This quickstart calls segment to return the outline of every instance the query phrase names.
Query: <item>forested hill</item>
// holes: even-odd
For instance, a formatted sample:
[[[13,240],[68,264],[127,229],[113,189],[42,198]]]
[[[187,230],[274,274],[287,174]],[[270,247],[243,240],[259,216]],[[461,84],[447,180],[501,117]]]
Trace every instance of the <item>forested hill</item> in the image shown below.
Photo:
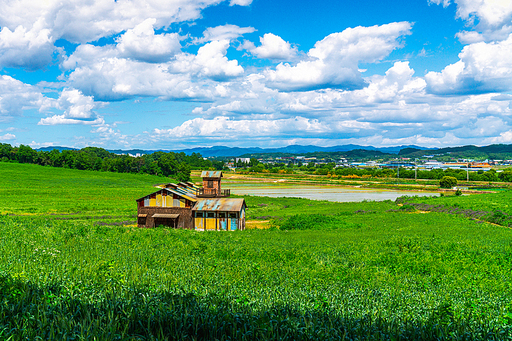
[[[501,160],[508,160],[512,159],[512,145],[500,144],[491,145],[480,147],[472,145],[428,150],[428,151],[411,148],[404,149],[399,152],[399,156],[414,158],[420,158],[425,155],[444,156],[454,158],[462,158],[482,160],[486,159]]]
[[[426,156],[432,156],[436,159],[445,161],[462,158],[467,159],[483,160],[487,159],[498,160],[508,160],[512,159],[512,145],[501,145],[492,145],[483,147],[471,146],[465,146],[426,150],[413,147],[407,147],[400,150],[398,154],[380,151],[380,150],[360,148],[348,151],[342,151],[332,152],[320,151],[300,154],[301,156],[333,160],[343,158],[356,161],[374,160],[378,159],[385,160],[395,159],[397,156],[414,159],[418,158],[420,159]],[[240,157],[260,158],[297,156],[299,154],[285,153],[246,153]]]
[[[341,145],[328,147],[324,147],[311,145],[291,145],[284,147],[276,148],[244,147],[229,147],[223,146],[203,147],[181,150],[187,154],[195,152],[207,157],[257,157],[271,154],[275,156],[280,156],[301,155],[315,153],[338,153],[349,153],[355,150],[376,151],[388,154],[396,154],[402,149],[407,148],[428,149],[416,146],[405,146],[383,147],[364,146],[358,145],[351,144],[347,145]]]
[[[183,152],[179,153],[167,152],[156,152],[138,157],[133,157],[126,155],[118,155],[101,148],[93,147],[88,147],[78,150],[65,149],[61,151],[57,149],[37,151],[28,146],[22,145],[18,147],[14,147],[9,144],[0,143],[0,160],[4,162],[10,162],[29,163],[57,167],[85,170],[105,171],[123,173],[143,173],[147,174],[169,176],[178,181],[189,181],[191,169],[205,169],[223,167],[223,163],[209,160],[204,160],[200,154],[194,153],[187,155]]]
[[[263,158],[263,159],[273,157],[271,158],[282,157],[290,157],[299,155],[303,156],[307,158],[311,157],[315,157],[319,159],[329,159],[334,160],[342,158],[346,158],[350,160],[355,160],[359,161],[379,159],[387,159],[396,158],[398,154],[391,153],[387,153],[376,150],[355,149],[350,151],[338,152],[314,152],[298,154],[284,153],[250,153],[242,155],[241,157],[248,158],[254,158],[258,159]]]

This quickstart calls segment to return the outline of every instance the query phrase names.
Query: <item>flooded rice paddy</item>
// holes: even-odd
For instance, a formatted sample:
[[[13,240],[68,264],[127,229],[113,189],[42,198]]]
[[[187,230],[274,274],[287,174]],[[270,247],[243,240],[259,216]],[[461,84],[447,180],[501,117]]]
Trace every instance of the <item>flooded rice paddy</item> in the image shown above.
[[[375,201],[394,200],[401,196],[407,195],[410,196],[439,196],[439,193],[434,192],[416,191],[407,191],[380,189],[366,189],[331,186],[299,185],[265,184],[226,184],[225,188],[230,188],[232,194],[239,195],[248,195],[274,197],[294,197],[305,198],[315,200],[324,200],[336,202],[360,202],[364,200],[371,201]]]

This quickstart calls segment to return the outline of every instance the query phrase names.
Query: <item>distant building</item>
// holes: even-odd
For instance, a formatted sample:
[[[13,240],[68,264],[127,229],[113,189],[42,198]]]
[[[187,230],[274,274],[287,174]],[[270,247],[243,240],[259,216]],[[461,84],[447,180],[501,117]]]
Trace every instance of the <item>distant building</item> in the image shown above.
[[[382,164],[380,166],[383,168],[414,168],[416,165],[412,163],[404,162],[392,162],[388,163]]]
[[[443,164],[442,162],[434,161],[430,161],[428,162],[427,162],[420,166],[422,167],[420,168],[433,169],[441,168]]]
[[[250,163],[250,158],[236,158],[235,162],[237,163],[239,162],[246,163]]]
[[[174,228],[194,229],[203,231],[208,230],[229,231],[245,229],[245,214],[246,206],[244,198],[230,198],[230,189],[221,189],[222,171],[203,171],[201,175],[203,179],[203,187],[197,187],[191,182],[182,182],[178,184],[170,183],[158,186],[158,190],[154,192],[136,200],[138,209],[138,226],[150,228],[162,225]]]

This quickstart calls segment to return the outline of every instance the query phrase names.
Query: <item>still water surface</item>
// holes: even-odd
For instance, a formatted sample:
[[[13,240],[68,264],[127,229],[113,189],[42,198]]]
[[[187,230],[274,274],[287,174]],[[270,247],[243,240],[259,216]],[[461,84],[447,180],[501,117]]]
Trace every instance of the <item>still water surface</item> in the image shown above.
[[[277,197],[297,197],[318,200],[326,200],[336,202],[360,202],[364,200],[379,201],[390,200],[394,200],[399,197],[404,195],[413,196],[439,196],[439,193],[431,192],[406,191],[371,189],[346,188],[331,186],[307,186],[303,185],[297,186],[289,186],[266,184],[245,184],[241,185],[233,184],[226,185],[225,188],[230,188],[232,194],[239,195],[247,195]]]

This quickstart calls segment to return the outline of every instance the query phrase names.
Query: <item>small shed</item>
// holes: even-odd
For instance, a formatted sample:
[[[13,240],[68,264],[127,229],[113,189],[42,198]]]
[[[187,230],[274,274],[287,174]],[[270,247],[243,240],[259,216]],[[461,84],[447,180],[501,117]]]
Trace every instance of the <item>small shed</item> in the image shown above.
[[[220,196],[222,192],[221,189],[221,185],[222,171],[202,171],[201,176],[203,179],[203,186],[199,194],[200,196],[207,197],[216,197]]]
[[[203,199],[198,199],[192,210],[194,219],[194,225],[196,230],[211,230],[224,231],[245,230],[245,216],[246,204],[244,199],[240,198],[205,198]]]

